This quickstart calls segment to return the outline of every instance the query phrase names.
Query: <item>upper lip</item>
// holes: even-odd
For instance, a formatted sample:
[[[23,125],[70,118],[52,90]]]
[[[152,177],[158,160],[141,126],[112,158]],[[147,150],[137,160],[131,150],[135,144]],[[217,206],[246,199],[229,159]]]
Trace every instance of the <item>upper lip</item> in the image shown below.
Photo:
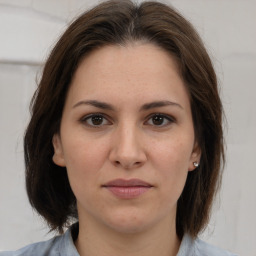
[[[128,179],[130,180],[122,179],[117,179],[110,181],[103,185],[103,187],[134,187],[139,186],[148,187],[152,187],[152,185],[142,180],[138,179]]]

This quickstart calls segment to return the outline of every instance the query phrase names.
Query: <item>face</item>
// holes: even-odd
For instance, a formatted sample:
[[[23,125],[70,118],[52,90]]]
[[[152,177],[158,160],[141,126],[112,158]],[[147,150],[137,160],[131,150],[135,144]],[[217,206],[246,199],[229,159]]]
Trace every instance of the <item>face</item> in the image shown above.
[[[79,221],[89,221],[108,228],[122,232],[137,232],[160,224],[169,225],[171,221],[175,222],[177,201],[182,192],[188,172],[194,169],[193,162],[199,161],[200,153],[195,140],[189,97],[179,73],[174,59],[162,49],[150,44],[139,44],[130,46],[106,46],[92,53],[81,62],[73,78],[65,103],[59,134],[54,134],[53,143],[55,151],[53,158],[55,164],[66,167],[70,183],[77,200]]]

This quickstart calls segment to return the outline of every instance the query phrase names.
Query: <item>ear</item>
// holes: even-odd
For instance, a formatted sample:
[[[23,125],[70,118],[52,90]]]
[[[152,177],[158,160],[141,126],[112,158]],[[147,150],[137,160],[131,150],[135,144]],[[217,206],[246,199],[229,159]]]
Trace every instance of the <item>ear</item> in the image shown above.
[[[64,157],[62,145],[60,135],[55,133],[52,139],[52,143],[54,148],[54,154],[52,158],[53,162],[57,165],[61,167],[65,167],[66,166]]]
[[[190,163],[189,161],[189,166],[188,170],[191,171],[195,170],[197,167],[193,164],[196,163],[200,164],[201,150],[201,149],[197,142],[195,142],[194,145],[193,150],[191,154]]]

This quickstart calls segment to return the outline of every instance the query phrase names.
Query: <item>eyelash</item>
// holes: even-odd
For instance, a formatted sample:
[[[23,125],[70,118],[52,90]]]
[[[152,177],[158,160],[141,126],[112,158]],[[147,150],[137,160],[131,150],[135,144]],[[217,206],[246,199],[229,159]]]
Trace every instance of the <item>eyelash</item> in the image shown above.
[[[153,126],[158,127],[162,128],[160,127],[165,127],[175,122],[175,118],[174,118],[169,115],[164,114],[160,113],[153,113],[155,114],[151,114],[147,119],[147,123],[150,120],[155,117],[159,118],[163,118],[165,123],[164,125],[162,124],[158,125],[150,124]]]
[[[106,125],[111,125],[112,123],[112,122],[108,120],[111,118],[107,117],[105,116],[107,115],[100,113],[93,113],[95,114],[90,114],[83,117],[80,121],[87,126],[93,128],[100,128]],[[156,127],[160,128],[169,126],[170,124],[175,122],[176,121],[175,118],[169,115],[164,114],[160,113],[155,113],[153,114],[152,114],[146,118],[146,122],[143,123],[149,122],[150,119],[151,121],[153,117],[162,118],[164,123],[159,125],[153,124],[153,120],[150,125]],[[99,117],[108,122],[107,124],[102,124],[96,125],[92,123],[92,118],[96,117],[94,118]],[[91,118],[91,124],[88,123],[88,119],[89,121]]]
[[[88,120],[92,119],[94,117],[99,117],[105,120],[107,120],[108,123],[112,123],[109,120],[109,118],[106,118],[106,115],[101,113],[93,113],[95,114],[90,114],[83,117],[81,120],[82,123],[89,127],[96,128],[100,128],[105,125],[110,125],[108,124],[102,124],[104,125],[100,124],[101,125],[88,124]]]

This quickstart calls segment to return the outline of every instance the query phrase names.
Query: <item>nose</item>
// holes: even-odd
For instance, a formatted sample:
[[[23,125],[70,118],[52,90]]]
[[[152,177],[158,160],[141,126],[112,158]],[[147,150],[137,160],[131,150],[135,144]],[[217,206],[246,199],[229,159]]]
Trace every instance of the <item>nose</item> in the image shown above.
[[[139,129],[135,127],[128,126],[124,127],[119,127],[115,132],[112,139],[112,144],[111,151],[109,157],[110,161],[116,166],[121,167],[125,169],[132,169],[137,168],[141,166],[146,162],[147,158],[145,150],[143,146],[142,139],[138,130]]]

